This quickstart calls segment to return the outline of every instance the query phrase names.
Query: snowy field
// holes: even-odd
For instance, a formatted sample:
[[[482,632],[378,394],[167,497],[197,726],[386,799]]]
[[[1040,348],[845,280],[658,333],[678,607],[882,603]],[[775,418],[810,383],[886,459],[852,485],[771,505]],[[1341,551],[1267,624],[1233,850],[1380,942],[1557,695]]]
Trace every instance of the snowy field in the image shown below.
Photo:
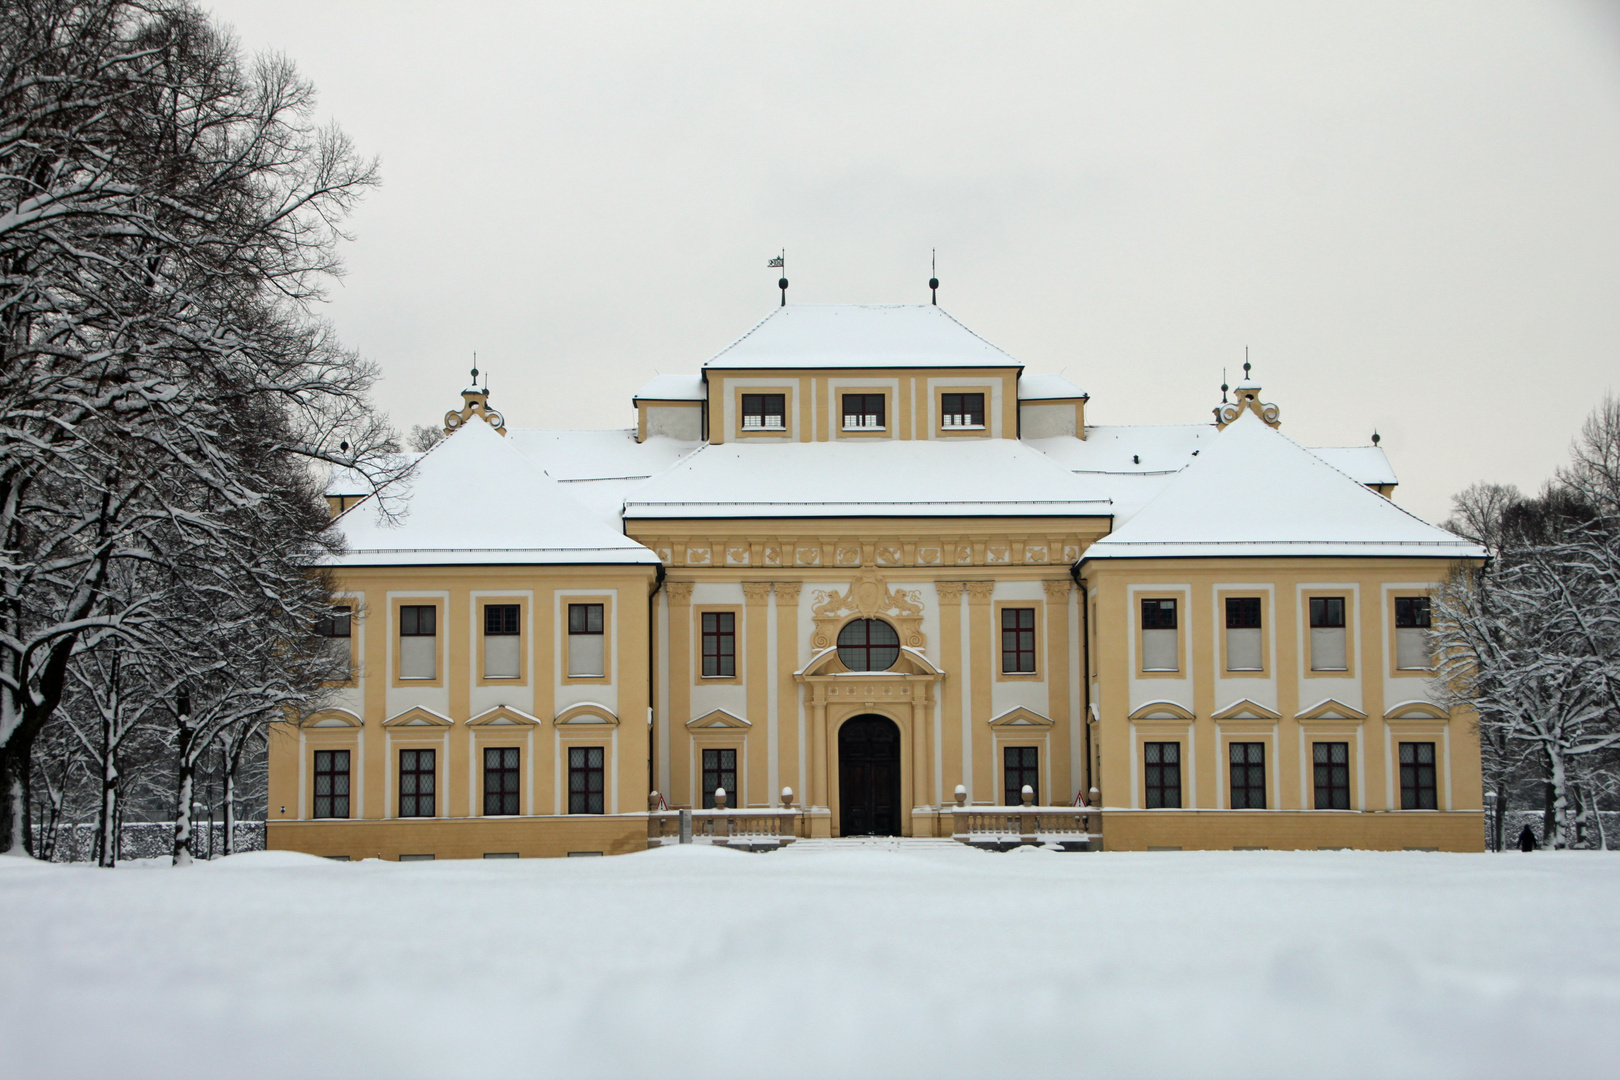
[[[757,855],[688,847],[608,859],[338,864],[287,853],[252,853],[184,870],[146,865],[111,872],[0,859],[0,1074],[9,1077],[689,1077],[1347,1077],[1616,1076],[1620,1051],[1620,856],[1599,853],[1478,855],[1339,853],[988,854],[965,849],[810,851]]]

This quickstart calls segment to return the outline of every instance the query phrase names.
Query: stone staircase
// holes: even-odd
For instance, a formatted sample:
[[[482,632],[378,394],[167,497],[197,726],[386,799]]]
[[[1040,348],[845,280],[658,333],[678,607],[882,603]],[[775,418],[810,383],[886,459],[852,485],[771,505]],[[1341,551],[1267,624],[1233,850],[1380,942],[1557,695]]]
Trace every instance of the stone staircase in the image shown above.
[[[848,851],[875,851],[920,853],[950,851],[960,852],[970,850],[968,846],[948,838],[920,837],[845,837],[800,839],[780,850],[786,853],[804,853]]]

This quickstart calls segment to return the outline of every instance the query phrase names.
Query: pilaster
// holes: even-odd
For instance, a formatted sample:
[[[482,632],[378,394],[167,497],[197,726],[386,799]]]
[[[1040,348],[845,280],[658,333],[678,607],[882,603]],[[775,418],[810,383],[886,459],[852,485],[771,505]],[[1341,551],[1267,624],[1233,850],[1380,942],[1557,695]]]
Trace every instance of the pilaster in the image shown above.
[[[963,702],[960,687],[967,681],[963,679],[962,597],[965,583],[958,581],[937,581],[935,586],[939,601],[941,636],[939,647],[940,667],[947,673],[942,694],[942,740],[945,791],[939,796],[942,802],[958,783],[969,784],[970,763],[965,753],[963,730]]]
[[[746,742],[749,780],[746,792],[739,792],[736,805],[740,807],[774,804],[768,789],[768,748],[766,734],[769,690],[768,635],[769,602],[772,586],[770,582],[741,582],[745,603],[744,630],[745,634],[744,661],[747,717],[754,726]]]
[[[798,682],[793,678],[800,661],[798,608],[802,582],[774,582],[777,638],[777,703],[776,726],[778,736],[776,758],[782,786],[794,786],[796,802],[807,804],[809,795],[801,778],[800,749],[806,735]],[[769,793],[773,800],[779,798],[780,790]]]
[[[1079,785],[1079,778],[1071,775],[1071,733],[1069,721],[1071,706],[1070,662],[1071,648],[1069,640],[1070,600],[1073,584],[1069,578],[1044,581],[1046,624],[1046,657],[1049,715],[1054,721],[1050,737],[1048,766],[1051,786],[1045,797],[1048,801],[1061,804],[1070,801]]]
[[[684,725],[692,719],[691,706],[693,663],[691,652],[691,600],[694,583],[687,581],[666,581],[664,588],[669,598],[669,690],[670,714],[666,719],[670,737],[671,777],[671,792],[667,794],[670,805],[701,806],[701,800],[694,802],[689,768],[685,765],[690,759],[690,734]]]
[[[991,759],[991,734],[987,723],[991,716],[995,635],[991,624],[994,581],[970,581],[965,583],[968,600],[969,637],[972,660],[972,690],[968,729],[971,739],[971,757],[974,780],[972,787],[975,801],[994,803],[998,799],[994,763]]]

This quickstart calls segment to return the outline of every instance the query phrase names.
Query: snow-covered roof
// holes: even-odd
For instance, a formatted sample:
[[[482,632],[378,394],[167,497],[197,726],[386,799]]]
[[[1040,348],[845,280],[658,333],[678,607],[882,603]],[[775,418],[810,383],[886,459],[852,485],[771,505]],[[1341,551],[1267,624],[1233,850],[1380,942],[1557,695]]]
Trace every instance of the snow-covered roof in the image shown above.
[[[1484,549],[1419,519],[1342,472],[1246,411],[1220,433],[1133,518],[1088,548],[1084,559],[1233,556],[1408,556],[1458,558],[1485,556]]]
[[[632,429],[592,430],[508,429],[508,438],[528,458],[561,484],[564,492],[616,529],[622,527],[621,513],[625,496],[650,476],[659,473],[704,444],[654,436],[638,444]]]
[[[367,500],[333,522],[350,549],[334,561],[339,566],[501,564],[648,564],[657,562],[657,556],[587,510],[520,450],[511,438],[501,436],[485,423],[468,423],[447,437],[421,458],[398,492],[400,519],[393,523],[381,517],[375,500]]]
[[[1019,361],[981,338],[935,305],[873,305],[791,305],[777,308],[742,337],[705,363],[704,367],[719,369],[989,367],[1022,367]]]
[[[1018,381],[1017,392],[1019,401],[1056,400],[1064,400],[1089,397],[1084,391],[1065,376],[1060,374],[1022,374]]]
[[[866,516],[1106,516],[1112,512],[1099,486],[1062,468],[1038,451],[1015,440],[988,439],[967,441],[863,441],[846,443],[728,444],[707,446],[629,493],[624,518]]]
[[[1329,464],[1361,483],[1371,485],[1394,485],[1398,483],[1398,479],[1382,447],[1369,445],[1348,447],[1312,447],[1312,452]]]
[[[330,471],[324,493],[328,497],[345,496],[362,496],[371,494],[373,489],[371,484],[359,470],[334,466]],[[417,453],[400,453],[387,456],[382,465],[390,471],[415,462],[421,455]]]
[[[638,390],[634,396],[635,401],[647,400],[660,401],[702,401],[707,399],[706,385],[700,375],[664,375],[660,374],[651,379]]]

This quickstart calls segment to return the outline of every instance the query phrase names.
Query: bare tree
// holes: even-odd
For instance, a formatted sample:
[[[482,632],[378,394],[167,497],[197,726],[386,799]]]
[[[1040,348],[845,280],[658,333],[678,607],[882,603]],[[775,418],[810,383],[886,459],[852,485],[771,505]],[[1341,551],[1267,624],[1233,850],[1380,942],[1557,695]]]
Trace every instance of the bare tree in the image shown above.
[[[113,635],[144,641],[177,610],[146,596],[117,607],[107,602],[118,565],[160,563],[174,555],[161,541],[179,523],[218,539],[230,513],[259,505],[273,494],[258,481],[274,473],[241,458],[244,447],[267,457],[326,461],[385,484],[400,472],[389,428],[366,400],[374,370],[340,345],[308,309],[338,267],[339,223],[376,176],[339,131],[312,123],[313,90],[282,57],[243,63],[233,42],[184,1],[0,0],[0,551],[0,809],[0,850],[27,850],[30,750],[60,703],[74,656]],[[252,417],[275,417],[271,441],[241,441],[232,426]],[[158,481],[184,477],[183,493]]]

